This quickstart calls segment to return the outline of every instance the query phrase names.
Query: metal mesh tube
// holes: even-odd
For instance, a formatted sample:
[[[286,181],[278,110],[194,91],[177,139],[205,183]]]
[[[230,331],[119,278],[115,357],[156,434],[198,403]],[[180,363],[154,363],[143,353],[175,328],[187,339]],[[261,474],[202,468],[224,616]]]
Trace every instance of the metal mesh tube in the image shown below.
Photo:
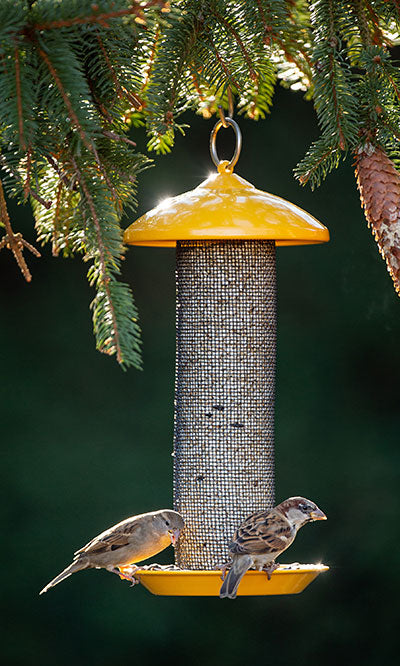
[[[174,453],[174,508],[184,516],[186,527],[176,551],[177,566],[186,569],[209,569],[228,558],[227,546],[234,532],[243,519],[256,510],[272,507],[274,503],[274,401],[276,334],[276,290],[275,245],[273,241],[232,241],[182,241],[177,243],[176,267],[177,285],[177,342]]]

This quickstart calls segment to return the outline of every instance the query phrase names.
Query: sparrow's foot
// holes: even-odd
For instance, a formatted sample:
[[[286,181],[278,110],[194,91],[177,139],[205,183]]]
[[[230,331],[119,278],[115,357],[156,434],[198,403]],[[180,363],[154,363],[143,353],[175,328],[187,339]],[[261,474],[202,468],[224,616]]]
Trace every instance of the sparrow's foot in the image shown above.
[[[279,566],[280,565],[274,562],[272,562],[263,567],[263,571],[265,571],[267,575],[268,580],[272,579],[271,578],[271,575]]]
[[[140,583],[139,579],[134,577],[134,573],[140,568],[133,564],[126,567],[124,567],[120,568],[120,577],[122,573],[122,577],[131,582],[131,587],[132,587]]]
[[[107,570],[118,575],[122,579],[130,581],[133,586],[141,582],[133,576],[134,572],[138,570],[138,567],[134,565],[130,565],[126,567],[111,567],[107,568]]]
[[[227,570],[231,567],[232,563],[232,561],[228,561],[228,562],[219,563],[215,565],[214,565],[213,569],[216,570],[221,570],[221,580],[224,581],[227,573]]]

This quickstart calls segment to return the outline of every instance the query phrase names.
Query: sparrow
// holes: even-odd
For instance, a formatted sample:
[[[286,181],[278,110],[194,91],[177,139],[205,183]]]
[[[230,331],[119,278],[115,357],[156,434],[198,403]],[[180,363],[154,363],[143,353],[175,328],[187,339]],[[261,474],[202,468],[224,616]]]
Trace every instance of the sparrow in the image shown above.
[[[130,517],[111,527],[97,536],[81,549],[75,552],[73,562],[41,590],[40,594],[45,593],[50,588],[56,585],[72,574],[83,569],[96,568],[104,568],[108,571],[118,574],[122,578],[129,580],[134,584],[138,582],[131,574],[139,567],[131,567],[128,573],[124,573],[123,568],[153,556],[163,550],[171,544],[175,546],[181,530],[184,526],[184,521],[180,514],[172,510],[164,509]]]
[[[220,591],[220,598],[236,598],[237,590],[241,579],[248,570],[253,567],[259,570],[265,570],[269,579],[273,571],[280,565],[275,564],[275,559],[292,544],[299,529],[308,522],[327,519],[326,515],[319,509],[315,503],[302,497],[290,497],[271,510],[257,512],[251,515],[240,525],[228,547],[232,558],[232,566],[225,578]]]

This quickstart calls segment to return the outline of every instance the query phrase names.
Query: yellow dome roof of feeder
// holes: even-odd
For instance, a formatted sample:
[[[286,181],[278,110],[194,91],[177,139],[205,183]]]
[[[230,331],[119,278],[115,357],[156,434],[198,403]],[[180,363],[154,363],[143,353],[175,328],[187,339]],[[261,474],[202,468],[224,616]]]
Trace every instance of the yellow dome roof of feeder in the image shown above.
[[[327,228],[306,211],[280,197],[257,189],[249,182],[227,169],[228,161],[220,162],[217,173],[213,174],[193,190],[164,200],[156,207],[141,217],[126,229],[124,239],[127,244],[164,247],[175,246],[178,240],[202,240],[255,239],[275,240],[277,245],[293,245],[322,243],[329,241],[329,232]]]

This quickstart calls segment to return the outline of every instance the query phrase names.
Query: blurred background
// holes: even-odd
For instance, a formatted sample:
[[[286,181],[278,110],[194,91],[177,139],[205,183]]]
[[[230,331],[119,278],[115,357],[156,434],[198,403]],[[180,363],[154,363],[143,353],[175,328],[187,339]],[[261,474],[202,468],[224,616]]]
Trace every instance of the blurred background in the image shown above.
[[[7,666],[57,666],[153,664],[168,659],[192,666],[259,662],[280,665],[397,664],[398,595],[400,591],[399,540],[400,479],[399,404],[400,350],[400,302],[361,211],[350,158],[314,193],[297,185],[291,171],[318,133],[311,106],[295,94],[278,89],[272,115],[258,124],[240,119],[245,147],[235,171],[258,187],[284,197],[306,209],[330,228],[330,244],[278,249],[278,347],[276,425],[276,472],[277,502],[296,493],[311,498],[328,514],[328,522],[305,527],[281,561],[324,562],[332,567],[299,596],[236,599],[155,597],[139,586],[133,588],[104,571],[82,571],[39,598],[39,590],[71,561],[72,553],[105,528],[130,515],[172,505],[172,446],[174,367],[174,249],[128,248],[123,278],[134,287],[143,333],[144,371],[121,371],[115,361],[95,351],[89,306],[92,296],[81,260],[54,259],[46,247],[40,260],[27,255],[34,281],[26,285],[10,252],[1,251],[1,363],[2,503],[2,590],[3,606],[1,652]],[[141,175],[138,216],[166,197],[194,188],[213,168],[208,151],[209,134],[216,120],[206,121],[191,115],[184,119],[192,125],[185,138],[178,136],[173,154],[155,160],[155,167]],[[34,240],[30,210],[9,204],[15,231],[21,230],[28,240]],[[222,156],[231,156],[233,132],[220,132],[218,140]],[[143,152],[147,141],[137,129],[131,135]],[[160,562],[173,561],[171,549],[154,559]]]

